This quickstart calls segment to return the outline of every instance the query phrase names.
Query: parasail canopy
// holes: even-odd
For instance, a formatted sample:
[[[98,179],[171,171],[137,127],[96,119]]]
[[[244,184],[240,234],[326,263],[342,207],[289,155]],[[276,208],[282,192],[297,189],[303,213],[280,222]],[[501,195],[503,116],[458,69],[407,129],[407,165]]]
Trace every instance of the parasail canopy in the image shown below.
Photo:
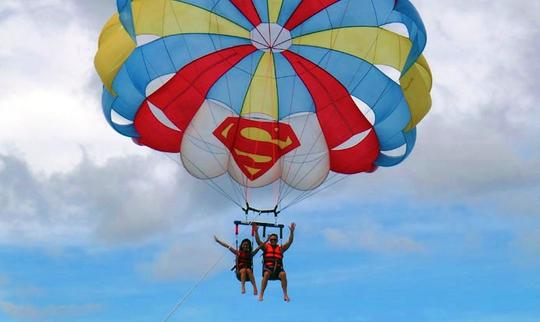
[[[193,176],[216,183],[219,189],[241,205],[250,200],[249,190],[276,185],[273,204],[279,205],[291,189],[305,195],[333,183],[332,179],[351,174],[375,171],[379,166],[386,167],[397,165],[411,153],[416,139],[416,126],[430,109],[431,72],[422,52],[426,43],[426,31],[418,13],[409,0],[117,0],[118,12],[107,23],[101,32],[95,66],[103,82],[103,110],[110,125],[120,134],[133,138],[137,143],[162,152],[179,153],[183,166]]]

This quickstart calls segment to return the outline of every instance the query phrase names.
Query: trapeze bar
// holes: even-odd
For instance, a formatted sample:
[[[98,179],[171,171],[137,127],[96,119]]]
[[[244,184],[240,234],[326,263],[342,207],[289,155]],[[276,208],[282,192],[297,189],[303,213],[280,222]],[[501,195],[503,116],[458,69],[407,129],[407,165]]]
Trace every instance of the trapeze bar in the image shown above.
[[[280,211],[277,210],[278,206],[277,204],[273,209],[267,209],[263,210],[251,207],[248,202],[247,204],[246,202],[246,207],[241,209],[245,212],[246,215],[251,211],[261,214],[269,213],[274,214],[275,217],[277,217],[280,212]]]
[[[254,224],[261,227],[279,228],[281,229],[285,227],[285,225],[283,224],[275,224],[263,222],[259,222],[253,221],[254,222],[248,221],[234,221],[234,224],[237,225],[251,226]]]

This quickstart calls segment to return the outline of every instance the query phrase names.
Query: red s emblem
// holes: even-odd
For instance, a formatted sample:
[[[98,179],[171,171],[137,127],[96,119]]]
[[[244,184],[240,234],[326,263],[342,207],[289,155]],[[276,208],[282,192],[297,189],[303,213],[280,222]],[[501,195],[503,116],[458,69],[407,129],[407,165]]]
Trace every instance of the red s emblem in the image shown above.
[[[273,121],[260,121],[247,119],[239,117],[229,117],[216,128],[213,133],[229,150],[242,172],[251,180],[255,180],[263,175],[284,155],[290,152],[300,146],[300,142],[294,132],[290,125]]]

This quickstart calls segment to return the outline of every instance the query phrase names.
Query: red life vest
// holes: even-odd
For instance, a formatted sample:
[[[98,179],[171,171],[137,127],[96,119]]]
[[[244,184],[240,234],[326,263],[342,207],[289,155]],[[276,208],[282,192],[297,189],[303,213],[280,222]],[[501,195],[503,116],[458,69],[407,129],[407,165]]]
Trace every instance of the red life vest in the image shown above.
[[[282,249],[280,245],[276,245],[274,248],[270,243],[266,243],[263,250],[264,266],[267,267],[278,268],[282,268],[283,264],[283,256]]]
[[[239,250],[238,251],[236,269],[251,268],[253,266],[251,253]]]

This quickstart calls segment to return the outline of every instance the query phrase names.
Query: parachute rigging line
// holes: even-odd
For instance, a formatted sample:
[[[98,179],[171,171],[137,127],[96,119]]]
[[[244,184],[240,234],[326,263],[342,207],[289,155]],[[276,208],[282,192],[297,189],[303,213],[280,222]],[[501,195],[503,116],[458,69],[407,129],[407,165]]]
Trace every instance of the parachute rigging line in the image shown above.
[[[226,193],[223,188],[218,185],[212,178],[208,178],[207,180],[201,180],[203,181],[210,187],[215,191],[219,193],[233,203],[239,207],[242,208],[242,207],[238,201],[232,198],[230,194]],[[179,165],[183,165],[179,161],[169,155],[165,153],[160,154],[163,155],[174,162]],[[195,163],[188,160],[194,167],[198,167]]]

